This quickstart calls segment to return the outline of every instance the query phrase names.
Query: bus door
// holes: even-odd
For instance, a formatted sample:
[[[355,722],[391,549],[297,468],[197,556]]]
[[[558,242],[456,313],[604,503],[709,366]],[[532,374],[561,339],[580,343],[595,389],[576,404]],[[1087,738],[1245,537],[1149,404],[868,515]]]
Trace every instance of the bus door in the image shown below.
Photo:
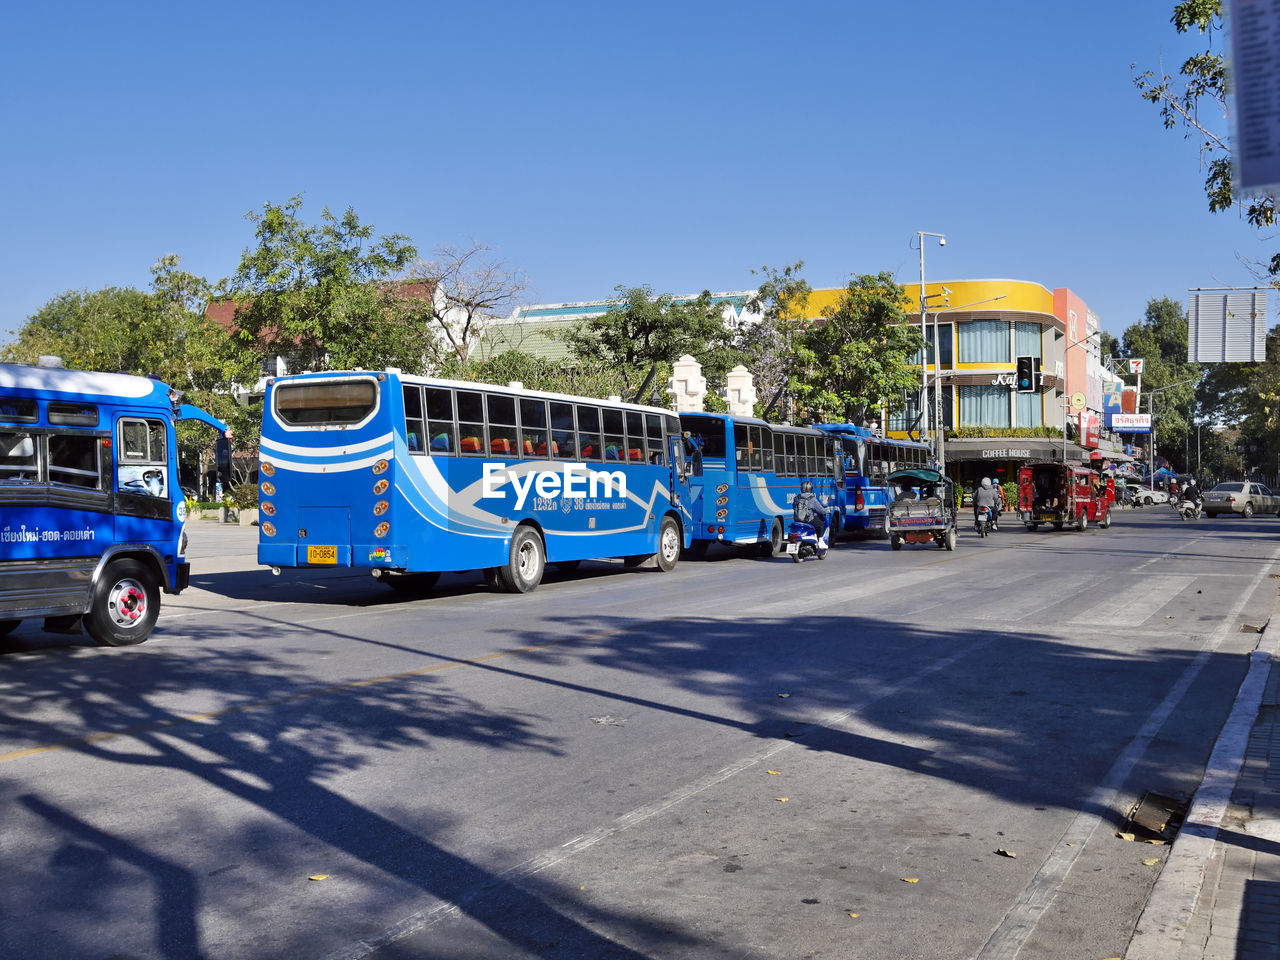
[[[111,448],[113,452],[113,483],[116,507],[115,539],[119,542],[145,542],[169,544],[173,539],[174,494],[177,484],[174,434],[170,422],[161,416],[124,414],[117,418]]]
[[[667,438],[669,457],[671,502],[679,514],[681,521],[684,547],[688,548],[691,544],[693,529],[700,521],[700,504],[696,502],[700,497],[702,490],[701,481],[695,485],[692,481],[693,465],[685,456],[685,439],[681,433],[668,433]]]

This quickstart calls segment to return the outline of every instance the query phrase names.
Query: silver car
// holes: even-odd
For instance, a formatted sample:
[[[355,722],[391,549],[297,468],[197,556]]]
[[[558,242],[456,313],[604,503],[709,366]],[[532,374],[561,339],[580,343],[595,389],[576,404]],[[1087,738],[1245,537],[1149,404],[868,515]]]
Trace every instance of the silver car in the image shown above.
[[[1259,483],[1247,481],[1231,481],[1218,484],[1205,495],[1204,511],[1209,517],[1225,513],[1237,513],[1248,519],[1256,513],[1280,513],[1280,497],[1274,496],[1267,487]]]

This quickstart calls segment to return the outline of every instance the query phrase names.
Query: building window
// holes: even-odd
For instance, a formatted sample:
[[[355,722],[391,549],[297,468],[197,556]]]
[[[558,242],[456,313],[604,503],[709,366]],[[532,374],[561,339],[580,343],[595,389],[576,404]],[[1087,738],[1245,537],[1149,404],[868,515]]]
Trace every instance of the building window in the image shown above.
[[[1006,363],[1010,361],[1010,326],[1007,321],[997,320],[976,320],[958,326],[959,362],[964,363]]]
[[[1039,324],[1032,322],[1024,322],[1020,321],[1014,323],[1015,341],[1015,356],[1032,356],[1038,358],[1042,356],[1041,337],[1041,328]]]
[[[1010,417],[1009,388],[1005,386],[981,385],[961,385],[959,389],[959,412],[960,426],[978,426],[1004,428],[1010,427]]]
[[[1043,425],[1042,407],[1042,394],[1038,393],[1017,393],[1017,427],[1038,427]]]

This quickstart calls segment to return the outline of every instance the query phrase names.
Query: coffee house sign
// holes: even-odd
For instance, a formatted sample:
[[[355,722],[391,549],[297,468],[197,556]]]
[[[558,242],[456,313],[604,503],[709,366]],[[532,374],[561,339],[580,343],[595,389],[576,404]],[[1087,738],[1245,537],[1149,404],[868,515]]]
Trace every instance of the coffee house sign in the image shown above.
[[[991,385],[1000,386],[1002,385],[1012,387],[1016,386],[1016,374],[999,374],[990,381]]]
[[[1028,448],[1007,448],[983,448],[980,454],[982,459],[995,460],[1020,459],[1024,460],[1032,458],[1032,450]]]

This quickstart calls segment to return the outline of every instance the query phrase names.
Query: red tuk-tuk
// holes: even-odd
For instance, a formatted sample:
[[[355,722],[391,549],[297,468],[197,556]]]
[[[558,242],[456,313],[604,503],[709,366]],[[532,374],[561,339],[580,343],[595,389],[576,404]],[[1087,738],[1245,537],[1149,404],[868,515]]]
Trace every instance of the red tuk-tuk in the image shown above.
[[[1104,529],[1110,526],[1112,508],[1115,501],[1114,478],[1084,466],[1053,461],[1028,463],[1018,471],[1019,513],[1028,530],[1035,531],[1041,523],[1051,523],[1057,531],[1070,524],[1082,532],[1091,521]]]

